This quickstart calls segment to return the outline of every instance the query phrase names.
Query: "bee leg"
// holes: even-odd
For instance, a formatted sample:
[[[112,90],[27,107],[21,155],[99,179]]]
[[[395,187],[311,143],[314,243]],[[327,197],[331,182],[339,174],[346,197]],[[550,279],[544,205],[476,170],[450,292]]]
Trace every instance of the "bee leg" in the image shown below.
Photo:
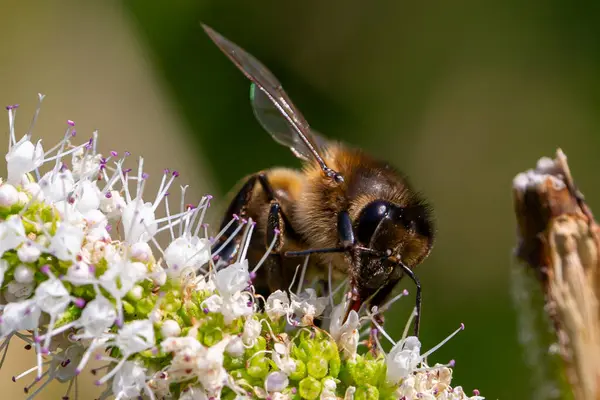
[[[400,265],[404,272],[414,283],[416,287],[416,299],[414,329],[414,336],[419,337],[419,332],[421,313],[421,305],[422,301],[421,296],[421,285],[419,280],[412,270],[402,263]]]
[[[269,212],[267,218],[267,225],[265,241],[266,248],[269,248],[272,243],[271,253],[268,257],[264,266],[266,273],[268,291],[272,292],[278,289],[287,290],[288,288],[284,287],[288,279],[286,279],[282,256],[280,253],[283,246],[286,229],[289,224],[270,184],[266,175],[262,173],[258,175],[258,180],[262,187],[270,204]]]
[[[236,216],[240,218],[244,218],[246,214],[246,210],[255,186],[257,179],[257,175],[252,175],[244,184],[240,190],[233,199],[228,208],[221,225],[221,230],[227,228],[216,243],[213,246],[212,253],[219,251],[218,255],[219,259],[217,263],[217,268],[225,266],[229,264],[233,258],[237,255],[239,250],[241,237],[234,238],[229,240],[239,226],[241,221],[237,221],[227,227],[232,217]]]
[[[414,283],[416,287],[415,312],[414,331],[414,336],[418,337],[419,334],[422,298],[421,289],[421,285],[419,280],[412,270],[402,263],[398,263],[405,275],[407,275]],[[394,288],[399,280],[398,278],[389,282],[377,292],[371,301],[371,305],[378,306],[383,303]]]

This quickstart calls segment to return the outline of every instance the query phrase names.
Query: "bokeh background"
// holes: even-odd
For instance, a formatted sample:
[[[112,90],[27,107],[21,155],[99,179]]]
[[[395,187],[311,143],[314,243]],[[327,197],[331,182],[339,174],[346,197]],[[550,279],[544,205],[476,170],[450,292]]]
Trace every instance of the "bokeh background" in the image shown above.
[[[423,346],[427,350],[464,322],[467,329],[429,358],[436,363],[456,359],[455,382],[469,392],[477,388],[489,399],[543,399],[534,380],[539,365],[527,363],[517,322],[519,305],[512,300],[510,278],[516,226],[512,214],[511,181],[515,174],[533,166],[538,158],[562,147],[570,158],[571,169],[593,209],[600,196],[596,180],[600,162],[597,149],[600,144],[600,41],[600,7],[593,2],[441,1],[432,2],[332,0],[299,2],[224,0],[182,0],[163,2],[105,0],[101,2],[67,0],[24,2],[1,0],[0,33],[3,39],[0,54],[0,103],[21,103],[18,117],[23,130],[30,121],[38,91],[48,94],[36,132],[48,145],[61,136],[66,118],[76,120],[79,133],[99,129],[103,147],[144,155],[151,174],[167,166],[181,170],[194,198],[210,191],[219,200],[241,176],[275,165],[299,166],[291,153],[271,140],[254,120],[248,98],[249,83],[203,34],[199,21],[209,24],[263,61],[277,76],[312,125],[329,137],[356,144],[403,170],[434,205],[439,235],[432,255],[418,270],[424,287]],[[10,376],[33,364],[33,356],[14,347],[0,375],[3,394],[20,399],[25,382],[10,383]],[[413,303],[407,299],[390,312],[387,323],[395,337],[399,337]],[[80,383],[80,399],[95,398],[95,389],[85,375]],[[55,399],[63,389],[56,386],[38,398]]]

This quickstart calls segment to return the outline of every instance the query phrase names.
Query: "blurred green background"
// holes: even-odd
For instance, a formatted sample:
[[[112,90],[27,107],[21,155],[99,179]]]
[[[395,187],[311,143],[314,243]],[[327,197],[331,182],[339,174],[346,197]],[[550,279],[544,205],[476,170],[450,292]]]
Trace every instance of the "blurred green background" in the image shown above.
[[[512,214],[511,181],[515,174],[533,166],[538,158],[562,147],[570,158],[571,169],[593,209],[600,194],[595,180],[600,163],[596,150],[600,144],[600,40],[600,4],[590,2],[446,1],[433,2],[332,0],[299,2],[178,0],[170,2],[126,1],[83,2],[61,1],[31,5],[1,0],[5,10],[0,17],[5,49],[0,56],[0,91],[3,103],[34,104],[37,91],[48,92],[47,127],[58,138],[60,122],[69,117],[100,128],[102,142],[112,148],[133,147],[158,170],[166,165],[189,172],[184,180],[193,187],[195,196],[210,190],[218,203],[237,180],[249,173],[276,165],[299,166],[291,153],[271,140],[254,120],[248,99],[249,83],[201,31],[201,20],[261,59],[274,73],[311,124],[329,137],[358,145],[403,170],[434,205],[438,228],[437,243],[429,259],[417,269],[424,287],[423,348],[429,349],[464,321],[467,329],[429,358],[435,363],[456,359],[454,383],[470,393],[475,387],[489,399],[544,399],[533,376],[540,365],[528,365],[519,340],[528,334],[519,330],[510,280],[516,226]],[[403,299],[387,320],[395,337],[399,337],[413,302]],[[3,386],[15,371],[0,373]]]

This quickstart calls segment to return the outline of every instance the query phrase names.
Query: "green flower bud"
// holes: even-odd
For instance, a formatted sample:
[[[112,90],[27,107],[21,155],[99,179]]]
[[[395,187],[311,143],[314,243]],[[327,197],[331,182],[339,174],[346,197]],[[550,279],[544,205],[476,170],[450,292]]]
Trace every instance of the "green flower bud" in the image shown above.
[[[244,366],[244,358],[242,357],[232,357],[228,355],[225,355],[224,360],[224,365],[225,369],[229,370],[233,370],[237,369],[245,367]]]
[[[356,400],[378,400],[379,398],[379,393],[378,389],[374,386],[369,384],[366,384],[366,385],[359,387],[355,393],[354,398]]]
[[[266,350],[266,340],[264,337],[260,336],[256,339],[255,345],[251,348],[246,350],[246,357],[250,357],[258,351],[265,350]]]
[[[259,378],[264,379],[268,373],[270,368],[270,364],[268,359],[261,354],[251,359],[250,365],[247,371],[250,376],[254,378]]]
[[[230,374],[235,381],[237,381],[241,380],[248,381],[252,380],[252,378],[248,373],[245,367],[240,368],[232,370]]]
[[[340,372],[341,366],[341,360],[338,353],[336,356],[329,360],[329,375],[334,378],[337,378]]]
[[[174,313],[178,311],[182,306],[181,293],[177,290],[172,290],[167,293],[164,298],[163,307],[162,307],[165,311]]]
[[[234,400],[237,396],[237,394],[229,389],[230,388],[225,387],[222,392],[220,398],[223,400]]]
[[[123,309],[125,314],[126,314],[129,316],[135,315],[135,307],[129,302],[125,300],[123,300],[122,303]]]
[[[310,358],[309,354],[304,348],[296,346],[293,346],[292,351],[293,356],[298,359],[304,362],[307,362]]]
[[[307,364],[307,368],[308,374],[318,379],[320,379],[326,376],[328,371],[328,365],[327,361],[323,358],[319,357],[313,357]]]
[[[354,381],[358,386],[362,386],[371,383],[375,381],[378,374],[379,370],[377,363],[365,361],[362,357],[358,356],[356,366],[350,370],[352,377]]]
[[[151,297],[147,296],[139,300],[136,304],[136,311],[137,311],[139,315],[147,315],[153,310],[154,306],[154,299]]]
[[[199,306],[193,302],[189,301],[184,304],[182,308],[179,309],[178,314],[182,319],[186,325],[193,325],[193,320],[197,320],[203,317],[203,312]]]
[[[204,345],[209,347],[221,341],[223,337],[222,330],[212,329],[213,330],[203,331],[204,334],[202,342]]]
[[[356,367],[356,361],[349,360],[342,364],[338,375],[338,379],[346,386],[355,386],[356,384],[353,377],[353,371]]]
[[[289,379],[297,381],[302,379],[306,376],[307,372],[306,364],[303,361],[299,360],[294,360],[295,362],[296,367],[294,372],[289,375]]]
[[[326,359],[326,360],[330,360],[335,357],[339,357],[339,354],[338,349],[334,341],[328,340],[323,340],[320,344],[322,357]]]
[[[321,391],[322,386],[320,381],[312,377],[308,377],[299,382],[299,393],[301,398],[311,400],[317,399]]]

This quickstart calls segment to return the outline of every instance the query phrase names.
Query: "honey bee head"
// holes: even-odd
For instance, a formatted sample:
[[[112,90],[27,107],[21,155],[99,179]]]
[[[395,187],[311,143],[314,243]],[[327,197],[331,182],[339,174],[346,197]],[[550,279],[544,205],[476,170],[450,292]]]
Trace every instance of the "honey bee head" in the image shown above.
[[[355,223],[356,240],[363,246],[385,255],[384,257],[365,252],[358,255],[358,272],[359,291],[372,292],[361,294],[362,299],[388,282],[395,282],[402,276],[402,270],[398,264],[398,260],[411,269],[423,261],[429,253],[433,243],[434,232],[429,209],[424,203],[417,201],[401,206],[385,200],[375,200],[370,202],[361,210]]]

